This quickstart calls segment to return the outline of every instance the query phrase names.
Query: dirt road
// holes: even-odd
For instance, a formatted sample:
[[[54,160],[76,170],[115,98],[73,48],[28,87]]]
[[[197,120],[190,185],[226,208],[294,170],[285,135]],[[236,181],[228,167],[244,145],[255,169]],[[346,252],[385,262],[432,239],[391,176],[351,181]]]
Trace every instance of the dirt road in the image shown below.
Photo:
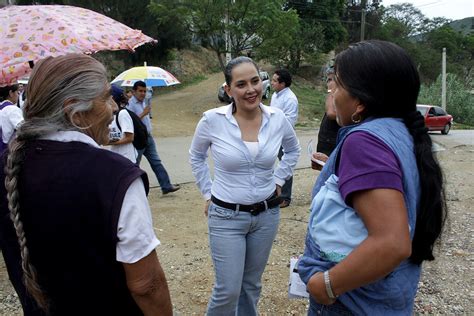
[[[439,152],[438,157],[444,169],[447,181],[447,195],[450,212],[449,226],[443,238],[436,261],[425,264],[419,292],[416,301],[416,311],[420,313],[439,314],[474,314],[472,303],[474,296],[473,250],[474,160],[474,146],[450,142],[449,136],[435,138],[445,150]],[[180,315],[203,315],[212,288],[213,274],[208,245],[207,223],[203,213],[204,202],[194,184],[185,184],[181,190],[174,194],[162,196],[158,188],[150,190],[149,200],[152,207],[155,231],[162,243],[157,250],[169,282],[173,304]],[[293,201],[290,207],[282,210],[279,231],[263,279],[263,290],[259,306],[261,315],[305,315],[308,303],[303,300],[288,300],[287,295],[288,270],[289,257],[303,252],[311,189],[317,173],[310,169],[297,170],[294,178]],[[196,124],[203,110],[219,105],[216,96],[217,88],[223,81],[222,74],[216,74],[198,85],[164,95],[155,92],[157,99],[153,110],[155,135],[161,137],[192,135]],[[3,263],[0,259],[0,315],[22,315],[7,277]]]

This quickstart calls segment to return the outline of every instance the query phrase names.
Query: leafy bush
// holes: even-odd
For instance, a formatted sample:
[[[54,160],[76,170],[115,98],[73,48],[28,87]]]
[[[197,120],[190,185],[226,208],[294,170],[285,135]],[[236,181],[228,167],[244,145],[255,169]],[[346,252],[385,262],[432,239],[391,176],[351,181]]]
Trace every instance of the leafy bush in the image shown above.
[[[466,87],[460,79],[455,74],[447,74],[446,85],[446,111],[453,116],[455,122],[463,123],[474,126],[474,96],[469,90],[473,87]],[[435,82],[430,85],[422,85],[418,99],[418,104],[428,104],[441,106],[441,85],[442,79],[440,74]]]

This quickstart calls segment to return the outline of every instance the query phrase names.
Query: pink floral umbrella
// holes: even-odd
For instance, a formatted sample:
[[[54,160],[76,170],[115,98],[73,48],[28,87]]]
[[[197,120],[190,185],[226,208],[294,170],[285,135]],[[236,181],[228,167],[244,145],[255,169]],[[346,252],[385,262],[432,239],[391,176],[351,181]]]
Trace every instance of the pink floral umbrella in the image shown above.
[[[132,51],[137,47],[148,42],[157,42],[153,38],[146,36],[139,30],[135,30],[110,18],[90,10],[78,7],[57,5],[32,5],[28,6],[8,6],[0,9],[0,86],[8,85],[16,82],[19,78],[23,77],[31,71],[30,64],[49,56],[57,56],[69,53],[84,53],[88,54],[104,50],[119,50],[126,49]]]

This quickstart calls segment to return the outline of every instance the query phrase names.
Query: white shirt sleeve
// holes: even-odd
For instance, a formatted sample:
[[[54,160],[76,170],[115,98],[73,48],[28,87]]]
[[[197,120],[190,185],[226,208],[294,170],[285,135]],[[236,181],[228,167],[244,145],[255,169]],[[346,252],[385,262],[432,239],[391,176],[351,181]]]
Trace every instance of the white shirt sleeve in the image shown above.
[[[1,110],[2,115],[1,116],[2,118],[0,123],[2,130],[2,141],[6,144],[10,142],[12,136],[20,123],[23,122],[23,117],[22,110],[15,105],[9,105]]]
[[[295,127],[298,117],[298,101],[296,97],[289,97],[285,105],[285,115],[288,120],[291,124],[293,128]]]
[[[119,112],[118,120],[121,128],[122,136],[123,137],[124,135],[122,134],[127,133],[134,133],[133,121],[128,112],[124,109]]]
[[[211,192],[212,182],[211,180],[209,166],[206,160],[208,156],[208,151],[211,144],[209,127],[206,116],[203,116],[197,125],[196,129],[189,152],[190,157],[189,161],[197,184],[205,200],[211,199]]]
[[[284,154],[275,171],[274,172],[274,177],[275,183],[282,186],[291,176],[300,156],[301,148],[297,137],[295,132],[288,119],[283,121],[283,125],[281,129],[283,132],[282,145]]]
[[[160,243],[156,236],[153,228],[151,212],[146,195],[144,185],[140,176],[132,182],[125,195],[118,223],[117,234],[119,240],[116,247],[116,257],[117,261],[125,263],[135,263],[152,252]]]

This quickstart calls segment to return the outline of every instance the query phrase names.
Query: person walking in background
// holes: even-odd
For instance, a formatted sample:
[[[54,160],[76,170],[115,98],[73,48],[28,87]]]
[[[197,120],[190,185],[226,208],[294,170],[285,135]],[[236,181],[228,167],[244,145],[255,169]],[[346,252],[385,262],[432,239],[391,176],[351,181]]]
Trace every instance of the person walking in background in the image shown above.
[[[257,315],[257,305],[261,290],[261,277],[268,259],[272,245],[278,229],[280,214],[279,210],[281,186],[289,179],[300,155],[300,146],[294,130],[282,112],[262,105],[262,82],[260,78],[257,65],[249,57],[237,57],[229,62],[225,68],[226,92],[233,97],[233,103],[205,112],[197,126],[190,149],[190,163],[198,186],[206,202],[205,211],[208,220],[210,248],[215,272],[215,279],[212,295],[207,306],[207,315],[241,315],[250,316]],[[209,149],[214,163],[214,180],[211,181],[209,167],[206,161]],[[284,154],[280,163],[275,170],[274,164],[278,151],[283,146]]]
[[[137,163],[139,166],[143,154],[146,157],[159,182],[163,194],[167,194],[179,190],[180,186],[178,184],[172,185],[168,174],[162,163],[157,151],[155,141],[152,135],[152,127],[150,117],[148,115],[151,107],[150,105],[146,105],[144,101],[146,93],[146,84],[142,81],[138,81],[134,83],[132,91],[133,95],[129,101],[127,107],[129,109],[139,116],[146,126],[148,133],[148,139],[146,147],[142,150],[138,150]]]
[[[0,87],[0,150],[0,154],[4,152],[7,147],[20,123],[23,122],[23,114],[21,109],[17,106],[16,106],[19,99],[19,85],[15,84],[15,85]]]
[[[172,307],[166,280],[155,250],[159,242],[154,233],[150,209],[147,200],[148,180],[145,172],[125,158],[98,147],[108,142],[109,136],[108,126],[117,107],[111,96],[110,86],[104,66],[90,56],[82,54],[71,54],[58,57],[48,57],[38,62],[33,70],[27,90],[28,96],[24,109],[25,119],[11,143],[7,157],[2,161],[0,195],[0,226],[3,256],[13,284],[26,287],[26,291],[17,291],[21,301],[33,299],[46,315],[172,315]],[[35,311],[25,310],[25,315],[37,315]]]
[[[433,246],[443,229],[447,211],[444,195],[442,171],[432,152],[432,143],[422,115],[415,109],[420,86],[420,80],[416,65],[402,48],[390,42],[378,41],[365,41],[352,45],[337,56],[335,62],[335,87],[332,91],[337,121],[342,127],[339,132],[337,145],[324,166],[316,184],[316,195],[312,202],[304,254],[299,262],[298,271],[310,294],[309,315],[355,314],[360,315],[411,315],[421,271],[421,265],[424,260],[433,260]]]
[[[109,149],[112,151],[122,155],[134,163],[137,163],[137,151],[133,145],[134,135],[134,128],[132,119],[127,111],[122,109],[129,103],[124,93],[123,89],[112,84],[112,89],[111,91],[113,99],[118,106],[118,110],[115,114],[115,118],[109,126],[109,141],[108,145],[110,145]]]
[[[329,156],[334,149],[336,145],[336,141],[338,130],[339,132],[340,127],[336,121],[336,115],[333,102],[333,95],[332,93],[335,88],[334,77],[334,66],[329,66],[326,71],[326,81],[328,93],[326,97],[325,106],[325,113],[322,119],[319,130],[318,134],[317,151],[326,155]]]
[[[292,81],[291,74],[285,69],[280,69],[275,71],[271,81],[272,88],[275,91],[272,95],[270,106],[277,108],[283,111],[287,119],[294,129],[298,118],[298,101],[296,96],[290,88]],[[284,208],[289,206],[291,202],[292,190],[293,176],[287,180],[282,188],[282,193],[281,195],[282,201],[279,208]],[[280,161],[284,153],[282,147],[279,148],[278,158]]]

